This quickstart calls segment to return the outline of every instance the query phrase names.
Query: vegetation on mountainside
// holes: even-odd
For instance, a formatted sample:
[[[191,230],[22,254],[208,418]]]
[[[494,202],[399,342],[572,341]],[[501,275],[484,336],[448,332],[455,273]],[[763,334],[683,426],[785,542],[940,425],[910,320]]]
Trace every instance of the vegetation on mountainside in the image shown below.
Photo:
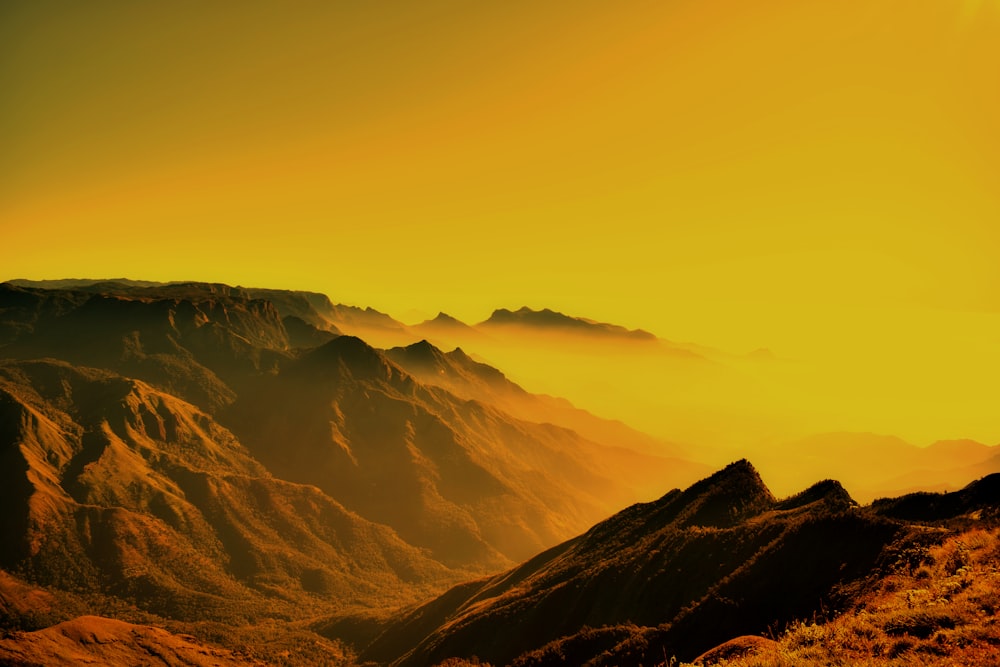
[[[752,655],[694,663],[722,667],[794,667],[847,666],[872,667],[951,666],[988,667],[1000,663],[1000,528],[971,527],[948,535],[940,543],[929,546],[916,546],[899,554],[892,570],[858,598],[847,611],[824,622],[821,618],[800,621],[787,628],[774,643],[762,644]]]

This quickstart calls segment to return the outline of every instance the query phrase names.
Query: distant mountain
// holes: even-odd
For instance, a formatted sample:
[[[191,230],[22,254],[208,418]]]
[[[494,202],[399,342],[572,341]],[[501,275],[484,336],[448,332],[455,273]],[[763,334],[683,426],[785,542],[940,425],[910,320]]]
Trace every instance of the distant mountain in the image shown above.
[[[474,327],[441,311],[436,317],[408,327],[409,331],[419,340],[427,340],[448,348],[463,347],[473,350],[481,349],[497,342],[492,340],[489,333],[480,328]]]
[[[603,323],[588,319],[570,316],[549,309],[535,310],[523,307],[515,311],[500,309],[495,310],[489,318],[477,326],[482,329],[490,329],[496,327],[513,326],[524,327],[541,333],[566,333],[584,336],[612,338],[633,342],[654,342],[658,339],[654,334],[640,329],[630,330],[618,325]]]
[[[354,336],[362,339],[376,347],[382,348],[408,344],[419,340],[420,336],[404,324],[396,320],[389,315],[370,307],[362,308],[348,305],[336,304],[332,308],[328,317],[330,322],[345,334]]]
[[[995,516],[1000,514],[1000,474],[991,474],[975,481],[958,491],[941,493],[925,492],[917,492],[894,498],[881,498],[872,503],[872,510],[879,515],[910,521],[936,521],[962,515],[980,515],[984,512]]]
[[[574,407],[569,401],[545,395],[532,394],[507,378],[503,372],[487,364],[474,360],[460,348],[446,353],[425,340],[406,347],[398,347],[386,351],[387,356],[422,382],[443,388],[460,397],[497,406],[516,417],[538,423],[551,423],[572,429],[591,440],[612,446],[624,447],[655,455],[677,457],[682,453],[679,446],[653,438],[630,428],[621,422],[599,418],[588,412]],[[707,472],[708,468],[700,467],[696,472],[690,469],[690,465],[677,460],[675,470],[680,475],[690,475],[671,479],[669,483],[684,484]],[[665,480],[661,478],[655,482],[660,491]]]
[[[405,331],[406,327],[403,323],[397,321],[387,314],[369,307],[363,308],[344,305],[334,305],[333,310],[335,323],[339,323],[349,327],[353,326],[365,329],[385,329],[395,331]]]
[[[439,388],[425,386],[379,351],[354,337],[342,336],[286,364],[278,374],[262,375],[247,385],[224,417],[257,458],[279,477],[315,485],[364,516],[392,527],[411,543],[428,549],[436,558],[454,566],[495,567],[523,558],[610,513],[650,483],[652,475],[668,480],[692,475],[690,464],[590,442],[568,429],[516,419],[490,402],[467,401]],[[412,355],[444,356],[425,343],[408,350]]]
[[[125,287],[157,287],[167,284],[162,282],[148,281],[138,281],[125,278],[112,278],[108,279],[65,279],[43,280],[14,279],[7,281],[11,284],[24,287],[54,290],[89,289],[97,285],[119,285]]]
[[[335,323],[338,318],[338,310],[326,295],[313,292],[253,288],[245,291],[250,297],[271,302],[283,318],[295,318],[320,331],[332,334],[341,334]]]
[[[416,330],[431,330],[466,333],[473,335],[483,335],[473,327],[443,312],[439,312],[437,316],[433,318],[412,326],[410,328]]]
[[[100,294],[139,298],[185,298],[197,301],[210,296],[267,301],[277,310],[282,318],[294,317],[321,331],[365,336],[376,340],[377,344],[405,342],[412,342],[417,339],[404,324],[375,309],[332,303],[326,294],[306,291],[234,287],[228,285],[190,282],[155,282],[124,279],[73,279],[37,281],[19,279],[6,282],[5,285],[49,292],[55,291]]]
[[[433,664],[451,656],[479,658],[495,664],[534,665],[570,665],[663,664],[670,655],[686,661],[734,637],[756,634],[849,602],[853,591],[924,531],[910,528],[898,518],[943,519],[985,507],[995,514],[1000,498],[997,475],[929,504],[921,496],[878,504],[871,508],[858,507],[837,482],[823,482],[783,501],[775,500],[750,464],[740,461],[685,490],[671,492],[655,502],[630,507],[586,532],[501,575],[464,584],[395,620],[373,635],[361,655],[377,662],[404,665]],[[340,626],[334,622],[326,630],[336,635]]]
[[[925,447],[919,447],[897,437],[868,433],[837,432],[820,434],[774,445],[759,455],[761,467],[784,477],[794,476],[798,481],[824,476],[836,477],[860,500],[868,502],[879,496],[895,496],[921,489],[955,490],[984,475],[1000,471],[1000,447],[987,445],[969,440],[940,441]]]

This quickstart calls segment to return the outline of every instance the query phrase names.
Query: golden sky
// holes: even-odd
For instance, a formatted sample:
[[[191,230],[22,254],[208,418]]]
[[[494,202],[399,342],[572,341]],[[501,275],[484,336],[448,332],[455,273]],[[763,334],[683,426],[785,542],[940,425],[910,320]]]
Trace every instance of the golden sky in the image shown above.
[[[877,341],[932,355],[956,344],[956,327],[977,327],[966,361],[1000,345],[1000,79],[1000,1],[984,0],[676,0],[604,2],[373,2],[304,0],[289,2],[7,2],[0,6],[0,225],[5,278],[112,277],[201,280],[324,291],[336,301],[373,306],[396,315],[443,310],[470,321],[484,319],[494,307],[542,306],[737,350],[769,345],[789,354]]]

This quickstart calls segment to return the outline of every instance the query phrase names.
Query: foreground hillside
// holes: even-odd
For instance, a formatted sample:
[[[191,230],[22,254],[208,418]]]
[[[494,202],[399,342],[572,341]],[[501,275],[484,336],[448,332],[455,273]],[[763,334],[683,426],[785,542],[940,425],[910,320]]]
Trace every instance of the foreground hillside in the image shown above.
[[[733,641],[704,656],[695,664],[731,667],[816,667],[828,665],[883,666],[887,667],[940,666],[994,667],[1000,662],[1000,530],[971,527],[951,535],[938,544],[904,554],[888,574],[859,598],[848,611],[826,622],[806,620],[794,624],[774,641]]]
[[[923,522],[970,515],[990,524],[1000,507],[1000,476],[989,477],[956,494],[914,496],[859,508],[836,482],[822,482],[789,499],[775,500],[750,464],[743,460],[682,491],[673,491],[656,502],[633,506],[579,536],[502,575],[462,585],[378,629],[369,636],[352,638],[365,646],[361,656],[376,662],[406,665],[434,664],[454,657],[523,666],[562,665],[650,665],[663,663],[665,656],[689,661],[738,636],[772,634],[788,625],[854,607],[882,587],[891,587],[901,562],[915,566],[929,557],[927,549],[950,535],[946,525],[930,526]],[[352,639],[339,625],[331,625],[327,634]],[[986,551],[994,567],[1000,554]],[[988,605],[983,608],[991,618],[997,608]],[[896,517],[909,512],[908,521]]]

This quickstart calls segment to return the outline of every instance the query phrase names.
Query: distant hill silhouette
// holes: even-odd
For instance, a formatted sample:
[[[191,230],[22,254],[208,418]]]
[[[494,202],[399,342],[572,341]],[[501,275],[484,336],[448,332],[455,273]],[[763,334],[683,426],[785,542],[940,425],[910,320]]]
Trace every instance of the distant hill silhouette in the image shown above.
[[[618,325],[603,323],[588,319],[569,316],[550,309],[534,310],[527,307],[523,307],[515,311],[504,309],[496,309],[489,318],[477,326],[486,329],[494,327],[514,325],[531,328],[541,332],[560,332],[581,335],[617,338],[635,342],[654,342],[658,339],[654,334],[640,329],[630,330]]]
[[[482,339],[486,334],[482,331],[443,312],[439,312],[437,316],[432,319],[410,326],[410,330],[425,338],[443,337],[449,340],[453,339],[466,340]]]

